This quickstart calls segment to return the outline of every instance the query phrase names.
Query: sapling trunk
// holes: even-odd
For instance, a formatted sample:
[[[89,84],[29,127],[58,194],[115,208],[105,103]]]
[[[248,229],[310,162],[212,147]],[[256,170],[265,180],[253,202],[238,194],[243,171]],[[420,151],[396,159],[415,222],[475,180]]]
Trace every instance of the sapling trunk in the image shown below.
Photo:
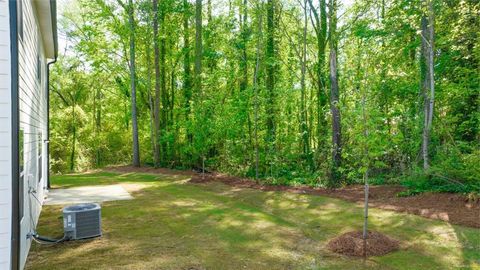
[[[364,203],[364,217],[363,236],[364,254],[364,258],[366,258],[367,254],[367,248],[368,228],[368,204],[369,194],[368,175],[368,170],[367,170],[364,175],[365,186],[364,187],[365,196]]]
[[[202,156],[202,179],[204,179],[205,173],[205,158],[206,157]]]
[[[255,148],[255,179],[258,183],[259,173],[259,165],[258,132],[258,111],[259,107],[258,100],[258,75],[260,67],[260,52],[262,44],[261,43],[263,38],[262,33],[262,14],[258,11],[258,37],[256,47],[256,62],[255,66],[253,82],[254,90],[254,126]],[[257,10],[260,10],[260,7],[257,3]]]
[[[368,227],[368,210],[369,188],[368,176],[369,162],[369,150],[368,143],[369,145],[368,136],[369,135],[368,128],[368,124],[366,112],[366,89],[362,91],[362,114],[364,126],[364,134],[365,138],[364,149],[364,160],[365,164],[364,179],[364,191],[365,195],[364,202],[364,215],[363,238],[363,244],[364,246],[363,253],[365,260],[367,256],[367,249]]]

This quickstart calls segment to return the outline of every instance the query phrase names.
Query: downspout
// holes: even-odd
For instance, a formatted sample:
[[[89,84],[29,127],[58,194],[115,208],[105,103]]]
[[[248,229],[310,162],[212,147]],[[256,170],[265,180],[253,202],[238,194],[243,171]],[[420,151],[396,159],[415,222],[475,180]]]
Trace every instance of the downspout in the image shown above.
[[[47,189],[51,189],[50,176],[50,65],[51,65],[57,62],[58,53],[57,28],[56,24],[57,20],[56,7],[56,0],[50,0],[50,4],[52,19],[52,30],[54,41],[54,59],[47,63],[47,137],[46,141],[47,145],[46,151],[47,167]]]
[[[50,176],[50,80],[49,82],[50,76],[50,65],[56,63],[57,61],[57,55],[53,60],[47,63],[47,136],[46,141],[47,145],[46,149],[47,169],[47,189],[51,189]]]
[[[12,270],[18,270],[20,266],[20,199],[19,192],[20,188],[19,183],[20,178],[19,171],[19,99],[18,95],[19,89],[19,80],[18,45],[18,32],[17,9],[17,1],[8,1],[9,5],[10,29],[10,44],[11,66],[11,139],[12,143],[11,148],[11,160],[12,202],[12,211],[11,234],[11,261],[10,265]]]

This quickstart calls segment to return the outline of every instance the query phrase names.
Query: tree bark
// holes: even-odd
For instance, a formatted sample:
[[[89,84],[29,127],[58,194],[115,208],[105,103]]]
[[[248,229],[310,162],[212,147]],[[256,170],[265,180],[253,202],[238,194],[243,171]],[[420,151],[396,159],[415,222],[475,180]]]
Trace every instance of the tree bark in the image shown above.
[[[262,20],[263,18],[260,5],[257,5],[257,12],[258,16],[257,20],[258,24],[258,35],[256,47],[256,61],[253,80],[254,94],[254,127],[255,149],[255,180],[258,181],[259,175],[259,154],[258,133],[258,110],[259,106],[258,101],[258,78],[260,66],[260,58],[263,36],[262,31],[262,27],[263,23]]]
[[[70,171],[72,171],[73,173],[75,166],[75,162],[76,142],[76,114],[75,110],[76,104],[75,99],[72,99],[73,102],[72,107],[72,147],[70,157]]]
[[[133,149],[133,166],[138,167],[140,166],[139,141],[138,136],[137,109],[136,102],[136,81],[135,58],[135,33],[134,16],[134,12],[132,0],[129,0],[128,5],[129,22],[130,34],[130,66],[131,100],[132,129]]]
[[[422,62],[423,67],[421,69],[423,78],[422,87],[422,91],[424,99],[424,123],[422,137],[422,148],[423,168],[425,171],[429,169],[430,165],[429,158],[429,146],[433,119],[434,101],[435,89],[434,84],[434,13],[432,0],[422,0],[424,11],[421,21],[422,55]]]
[[[304,23],[302,37],[302,50],[300,62],[301,62],[301,100],[300,104],[301,128],[302,150],[303,153],[307,159],[310,159],[309,155],[310,155],[309,133],[308,128],[307,121],[306,98],[306,71],[307,37],[307,24],[308,20],[307,7],[307,0],[304,0]]]
[[[268,102],[266,110],[267,114],[266,125],[267,123],[267,140],[269,147],[269,152],[272,153],[275,139],[275,72],[275,28],[275,0],[267,0],[267,26],[266,61],[266,89],[268,93]]]
[[[195,25],[195,64],[194,68],[195,84],[195,88],[196,94],[201,94],[202,90],[202,56],[203,52],[202,43],[202,0],[196,0]]]
[[[93,109],[94,113],[94,122],[95,124],[94,133],[95,136],[97,139],[101,131],[101,118],[102,102],[101,100],[102,96],[101,89],[99,86],[95,91]],[[99,167],[101,163],[101,152],[98,141],[97,140],[95,147],[95,167]]]
[[[211,25],[210,24],[212,21],[212,7],[211,0],[207,0],[207,25]]]
[[[241,74],[240,87],[240,92],[244,91],[247,88],[248,84],[248,65],[247,44],[248,40],[247,17],[248,6],[247,5],[247,0],[243,0],[243,7],[241,4],[241,10],[244,13],[240,15],[241,40],[242,40],[241,50],[240,65]]]
[[[168,128],[168,92],[166,84],[167,81],[166,76],[166,57],[165,18],[165,1],[161,1],[159,8],[160,37],[160,75],[160,88],[161,104],[160,127],[161,132],[166,133]],[[167,145],[165,141],[160,138],[160,159],[161,163],[165,164],[168,158]]]
[[[154,14],[153,25],[153,32],[154,54],[155,83],[154,118],[154,138],[155,136],[154,145],[154,163],[155,167],[160,167],[160,149],[159,145],[160,137],[160,68],[158,36],[158,20],[159,22],[158,0],[153,0],[153,10]]]
[[[152,94],[152,77],[151,54],[151,48],[150,44],[151,40],[148,40],[146,45],[146,49],[145,53],[146,57],[147,73],[147,88],[148,96],[147,94],[149,111],[150,121],[150,133],[151,145],[152,155],[154,158],[154,164],[156,167],[156,162],[155,158],[156,146],[155,148],[156,142],[155,122],[154,109],[155,105],[154,104],[154,98]],[[147,22],[150,24],[150,21]]]
[[[184,77],[183,91],[185,102],[185,121],[188,122],[190,118],[191,108],[190,104],[192,96],[192,89],[190,59],[190,38],[189,29],[190,9],[190,5],[188,0],[183,0],[183,6],[184,10],[183,15],[183,26],[184,34],[183,38],[184,42],[184,57],[183,61]],[[186,130],[187,144],[190,146],[193,140],[193,136],[188,126]],[[190,153],[187,158],[188,160],[192,159]]]
[[[336,0],[329,0],[329,25],[330,35],[329,39],[330,59],[329,58],[330,66],[330,85],[331,89],[330,104],[332,118],[332,171],[331,175],[332,185],[337,185],[340,178],[339,168],[341,165],[341,155],[342,151],[341,136],[341,118],[339,106],[339,93],[337,63],[337,38],[336,34],[337,20],[336,16],[337,4]]]
[[[318,163],[324,162],[325,158],[324,151],[326,144],[325,138],[327,137],[327,122],[325,114],[325,110],[327,106],[326,83],[324,68],[326,55],[325,51],[326,47],[327,23],[326,0],[320,0],[319,13],[313,5],[312,0],[309,0],[309,4],[315,20],[314,27],[316,35],[317,45],[317,64],[316,68],[317,82],[317,98],[316,102],[317,118],[317,128],[316,132],[317,138],[317,149],[316,154]]]

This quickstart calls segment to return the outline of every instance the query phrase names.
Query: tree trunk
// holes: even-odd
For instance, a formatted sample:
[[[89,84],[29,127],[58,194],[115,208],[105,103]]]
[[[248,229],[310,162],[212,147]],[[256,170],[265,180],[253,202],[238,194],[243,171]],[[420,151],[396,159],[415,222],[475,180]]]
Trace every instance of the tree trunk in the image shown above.
[[[326,47],[327,23],[326,0],[320,0],[319,13],[313,5],[312,0],[309,0],[309,4],[315,19],[315,28],[317,43],[317,64],[316,68],[317,82],[317,98],[316,102],[317,116],[317,150],[316,152],[318,165],[326,160],[326,155],[322,154],[325,153],[327,132],[328,128],[325,114],[325,110],[327,106],[326,83],[324,68],[325,60],[326,56],[325,51]]]
[[[330,36],[329,40],[330,56],[330,84],[331,90],[330,105],[332,117],[332,167],[331,180],[333,185],[337,185],[340,178],[339,168],[341,165],[341,153],[342,149],[341,140],[341,119],[339,105],[339,91],[337,73],[337,43],[336,28],[337,20],[336,16],[337,4],[336,0],[329,0],[329,24]]]
[[[76,114],[75,110],[76,104],[74,100],[73,99],[72,110],[72,147],[70,157],[70,171],[74,171],[75,165],[74,167],[75,161],[76,141]]]
[[[175,120],[174,115],[175,93],[175,82],[176,80],[175,65],[174,65],[171,72],[170,82],[170,93],[168,105],[169,113],[169,121],[168,123],[170,132],[173,134],[172,139],[170,146],[169,152],[170,154],[169,158],[170,166],[174,165],[176,161],[176,149],[177,151],[176,142],[177,134],[175,133],[174,126]]]
[[[363,134],[365,138],[363,147],[364,149],[363,163],[364,175],[363,174],[364,182],[364,213],[363,236],[363,255],[366,260],[367,253],[368,224],[369,202],[369,138],[369,134],[368,121],[366,109],[367,90],[364,86],[362,90],[361,84],[362,80],[361,75],[361,56],[360,52],[357,56],[356,85],[356,89],[359,93],[361,97],[362,118],[363,124]],[[358,47],[360,48],[363,46],[361,41]]]
[[[306,84],[305,80],[306,72],[306,65],[307,43],[307,24],[308,20],[307,7],[307,0],[304,0],[304,22],[302,40],[301,66],[301,100],[300,104],[301,128],[302,152],[309,162],[310,166],[310,156],[309,158],[310,153],[309,134],[307,122],[306,97]]]
[[[154,154],[154,163],[155,167],[160,167],[160,149],[159,145],[160,139],[160,73],[158,36],[158,22],[159,18],[158,11],[158,0],[153,0],[153,10],[154,14],[153,27],[154,36],[153,34],[154,50],[154,58],[155,80],[155,89],[154,112],[154,132],[155,141],[154,145],[155,149]]]
[[[271,159],[274,151],[275,133],[275,65],[275,19],[275,0],[267,0],[267,26],[266,61],[266,89],[268,93],[267,101],[267,106],[266,110],[267,116],[266,122],[267,126],[267,140],[269,151],[269,158]],[[272,160],[270,160],[270,165],[273,165]]]
[[[202,90],[202,56],[203,52],[202,45],[202,0],[196,0],[195,26],[196,33],[195,34],[195,64],[194,68],[195,84],[195,88],[196,94],[201,94]]]
[[[95,122],[94,134],[95,138],[99,138],[99,135],[101,131],[101,116],[102,102],[101,100],[102,96],[101,89],[99,86],[95,91],[93,108],[94,114],[94,124]],[[97,140],[95,147],[95,167],[99,167],[101,163],[101,151],[99,146],[99,142]]]
[[[140,165],[139,143],[138,134],[137,114],[136,97],[136,81],[135,58],[135,35],[134,16],[134,12],[132,0],[129,0],[128,9],[129,18],[130,38],[130,70],[131,92],[131,102],[132,128],[133,150],[133,166],[139,167]]]
[[[258,35],[256,49],[256,62],[255,66],[253,82],[254,92],[254,127],[255,149],[255,180],[258,181],[259,175],[259,154],[258,133],[258,110],[259,106],[258,101],[258,78],[260,66],[260,57],[263,37],[262,32],[262,27],[263,23],[262,20],[263,18],[260,5],[257,6]]]
[[[196,102],[201,105],[203,101],[202,72],[203,45],[202,33],[203,35],[202,22],[202,0],[196,0],[195,5],[196,9],[195,16],[195,64],[194,68],[195,86],[195,94],[197,98]],[[199,111],[199,116],[197,120],[199,122],[200,128],[199,132],[203,135],[205,131],[204,127],[205,117],[204,112],[204,108],[198,107]],[[202,171],[204,173],[205,155],[206,150],[204,146],[206,142],[202,142],[201,141],[202,145],[201,149],[195,149],[200,152]],[[200,160],[197,160],[193,162],[199,162]]]
[[[247,12],[248,8],[247,4],[247,0],[243,0],[243,9],[241,9],[243,12],[243,16],[241,13],[240,18],[241,37],[242,43],[241,47],[240,68],[241,73],[240,86],[240,92],[244,91],[247,88],[248,84],[248,61],[247,56],[248,58],[247,51],[248,34],[247,23]]]
[[[426,12],[423,14],[421,22],[422,54],[422,77],[423,75],[422,89],[424,100],[424,123],[422,137],[422,149],[423,167],[425,171],[429,169],[430,166],[429,161],[429,145],[430,141],[433,117],[435,88],[434,87],[434,13],[432,0],[423,0],[422,3]]]
[[[154,164],[156,167],[156,163],[155,157],[156,149],[155,144],[156,146],[156,137],[155,124],[154,107],[155,107],[154,103],[154,99],[152,95],[152,80],[151,57],[151,53],[150,40],[148,40],[148,44],[146,44],[146,50],[145,54],[146,54],[147,76],[147,86],[148,96],[147,94],[148,101],[150,120],[150,134],[152,155],[154,158]],[[154,11],[155,13],[155,8]]]
[[[183,35],[184,43],[184,60],[183,64],[184,74],[184,79],[183,90],[185,102],[185,120],[188,124],[190,118],[191,108],[190,104],[192,96],[191,68],[190,67],[190,41],[189,26],[190,12],[190,8],[188,0],[183,0],[183,6],[184,10],[183,15],[183,23],[184,37]],[[191,146],[193,140],[193,136],[189,127],[186,128],[187,145]],[[187,160],[191,160],[191,155],[187,153]]]
[[[159,14],[160,28],[160,85],[161,106],[160,127],[161,132],[166,133],[168,126],[168,92],[166,84],[166,58],[165,19],[165,5],[163,0],[160,4]],[[165,141],[160,138],[160,159],[161,163],[165,164],[168,158],[167,145]]]
[[[207,0],[207,25],[211,25],[210,24],[212,21],[212,7],[211,0]]]

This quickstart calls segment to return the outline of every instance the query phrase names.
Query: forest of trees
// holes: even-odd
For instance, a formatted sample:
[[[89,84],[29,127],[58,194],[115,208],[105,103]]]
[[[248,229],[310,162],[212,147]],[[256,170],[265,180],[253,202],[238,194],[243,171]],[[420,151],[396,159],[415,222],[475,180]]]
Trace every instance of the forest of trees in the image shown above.
[[[480,34],[480,3],[475,0],[361,0],[354,1],[323,0],[77,0],[65,6],[60,18],[60,29],[67,43],[51,73],[51,165],[54,172],[78,171],[115,164],[122,164],[216,171],[258,179],[274,184],[298,184],[337,186],[361,181],[367,172],[374,183],[402,182],[420,189],[463,192],[480,191]]]

